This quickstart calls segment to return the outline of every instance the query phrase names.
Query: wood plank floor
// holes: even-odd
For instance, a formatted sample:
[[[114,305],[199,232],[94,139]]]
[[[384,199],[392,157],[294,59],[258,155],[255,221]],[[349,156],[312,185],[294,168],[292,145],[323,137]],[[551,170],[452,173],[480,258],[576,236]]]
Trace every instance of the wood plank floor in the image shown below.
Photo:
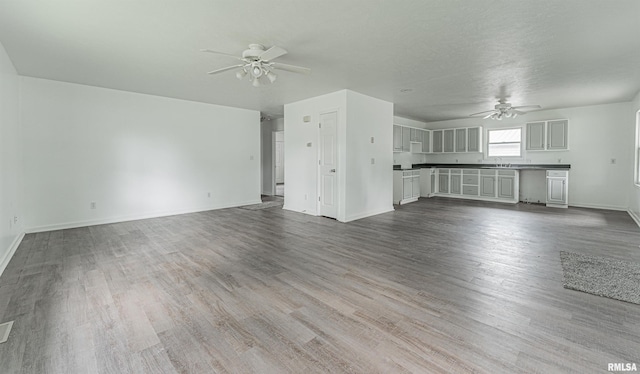
[[[301,373],[344,372],[361,373],[503,373],[606,372],[609,362],[640,362],[640,306],[564,289],[559,254],[561,250],[640,261],[640,230],[626,213],[574,208],[566,210],[523,204],[515,205],[433,198],[398,207],[396,211],[346,224],[274,208],[252,211],[237,208],[27,235],[0,280],[0,322],[16,320],[8,342],[0,345],[1,373]]]

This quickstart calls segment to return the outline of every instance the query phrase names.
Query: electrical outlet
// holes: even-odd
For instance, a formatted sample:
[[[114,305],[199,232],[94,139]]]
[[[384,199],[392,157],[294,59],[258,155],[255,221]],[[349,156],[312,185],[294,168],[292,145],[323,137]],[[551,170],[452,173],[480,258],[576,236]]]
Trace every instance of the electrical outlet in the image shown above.
[[[250,155],[250,160],[254,160],[254,156],[252,155]]]
[[[209,199],[211,196],[211,192],[208,192],[207,195]]]
[[[616,159],[614,158],[612,158],[610,162],[612,164],[616,164]]]
[[[562,159],[560,158],[558,158],[557,161],[558,163],[562,163]]]
[[[374,142],[374,137],[371,137],[371,140],[370,140],[373,145]]]
[[[308,195],[306,194],[305,193],[304,198],[305,201],[308,200]]]
[[[371,163],[372,165],[375,164],[375,158],[371,158]]]
[[[460,161],[457,159],[455,159],[455,162],[458,163]]]
[[[90,202],[90,209],[96,209],[96,202]]]
[[[18,216],[14,216],[14,223],[17,223],[18,221]]]

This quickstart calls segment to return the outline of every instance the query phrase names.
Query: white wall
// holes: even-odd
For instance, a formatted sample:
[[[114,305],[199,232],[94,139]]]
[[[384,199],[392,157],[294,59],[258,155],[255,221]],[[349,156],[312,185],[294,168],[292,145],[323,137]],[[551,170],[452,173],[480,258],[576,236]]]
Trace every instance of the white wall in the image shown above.
[[[630,157],[632,161],[628,171],[630,179],[628,183],[629,189],[629,202],[628,211],[640,226],[640,186],[636,184],[634,179],[635,175],[635,166],[636,148],[635,139],[640,134],[636,134],[636,123],[638,116],[638,111],[640,111],[640,91],[631,102],[630,105],[630,109],[628,116],[627,126],[633,133],[633,141],[629,148]]]
[[[21,141],[21,130],[19,124],[19,78],[16,71],[3,46],[0,43],[0,276],[5,269],[23,236],[22,191],[23,185],[21,160],[22,156]]]
[[[626,210],[628,205],[629,170],[633,162],[633,157],[629,151],[633,146],[634,136],[629,124],[630,103],[611,104],[538,111],[512,119],[500,121],[472,118],[428,123],[428,128],[433,129],[456,127],[482,126],[486,129],[522,126],[524,135],[524,123],[538,120],[569,119],[569,151],[535,152],[525,152],[522,160],[511,163],[555,164],[560,163],[571,164],[569,179],[569,205]],[[430,163],[455,163],[456,158],[461,163],[475,163],[479,162],[494,163],[494,159],[484,160],[481,154],[449,154],[429,155],[426,161]],[[541,191],[534,191],[530,193],[539,196]],[[486,141],[486,132],[482,139]],[[615,158],[616,164],[610,163]]]
[[[25,224],[29,232],[205,210],[260,202],[260,137],[259,112],[40,79],[21,77],[21,119],[23,130],[25,198]],[[90,209],[90,202],[96,202],[96,209]]]
[[[393,152],[393,165],[400,165],[404,167],[408,167],[412,164],[424,163],[427,159],[427,155],[418,153],[406,152]],[[393,116],[393,122],[394,124],[407,126],[419,128],[427,128],[427,123],[415,120],[397,116]],[[417,146],[412,144],[412,147]]]
[[[316,215],[318,214],[317,204],[318,198],[317,183],[318,137],[318,126],[320,113],[333,110],[338,110],[338,157],[339,163],[337,169],[338,186],[342,185],[345,176],[344,147],[339,142],[345,137],[344,126],[346,122],[346,89],[336,92],[284,105],[284,109],[285,169],[285,181],[286,191],[284,201],[284,209]],[[311,122],[303,122],[303,116],[311,116]],[[340,188],[338,188],[338,199],[342,199]],[[307,146],[308,142],[312,146]]]
[[[320,114],[331,111],[338,111],[337,138],[337,177],[338,203],[337,220],[344,222],[392,210],[392,169],[393,161],[392,146],[393,104],[347,90],[341,91],[285,105],[285,184],[286,188],[284,209],[317,215],[318,196],[317,181],[319,118]],[[306,115],[311,117],[310,123],[302,120]],[[372,136],[375,140],[374,144],[369,143]],[[375,158],[375,164],[371,165],[371,158]]]
[[[351,91],[347,91],[346,154],[346,163],[344,221],[349,221],[393,210],[392,198],[393,194],[393,104]],[[375,143],[370,143],[373,136]],[[375,164],[370,164],[373,158]]]

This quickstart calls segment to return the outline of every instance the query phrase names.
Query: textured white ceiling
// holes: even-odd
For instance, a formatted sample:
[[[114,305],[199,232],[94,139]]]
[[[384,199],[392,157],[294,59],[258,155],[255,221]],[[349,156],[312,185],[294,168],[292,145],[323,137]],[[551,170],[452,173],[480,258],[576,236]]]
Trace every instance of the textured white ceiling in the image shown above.
[[[502,93],[515,105],[540,104],[545,109],[627,101],[640,89],[640,0],[627,0],[434,1],[416,0],[317,0],[144,1],[104,0],[0,0],[0,38],[19,74],[163,96],[259,110],[271,115],[282,115],[283,104],[346,88],[395,103],[396,115],[429,121],[466,117],[470,113],[491,109]],[[247,81],[236,80],[234,72],[209,77],[205,72],[237,63],[234,59],[198,52],[203,47],[239,55],[251,43],[281,46],[290,52],[278,61],[312,68],[310,77],[281,71],[275,84],[255,88]],[[399,92],[404,88],[414,89],[408,93]]]

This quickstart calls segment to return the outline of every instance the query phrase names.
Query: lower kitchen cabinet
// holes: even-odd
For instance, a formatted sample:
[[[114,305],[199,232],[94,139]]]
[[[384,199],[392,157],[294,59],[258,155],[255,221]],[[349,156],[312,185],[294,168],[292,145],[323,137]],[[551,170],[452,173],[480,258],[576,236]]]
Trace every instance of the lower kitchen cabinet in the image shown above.
[[[547,170],[546,174],[547,184],[547,188],[546,207],[568,208],[568,170]]]
[[[437,169],[437,172],[433,175],[437,176],[439,189],[435,195],[440,196],[504,202],[517,203],[519,198],[518,190],[519,186],[519,174],[517,170],[494,169]]]
[[[420,196],[420,170],[394,170],[393,177],[393,204],[404,204],[417,201]]]

